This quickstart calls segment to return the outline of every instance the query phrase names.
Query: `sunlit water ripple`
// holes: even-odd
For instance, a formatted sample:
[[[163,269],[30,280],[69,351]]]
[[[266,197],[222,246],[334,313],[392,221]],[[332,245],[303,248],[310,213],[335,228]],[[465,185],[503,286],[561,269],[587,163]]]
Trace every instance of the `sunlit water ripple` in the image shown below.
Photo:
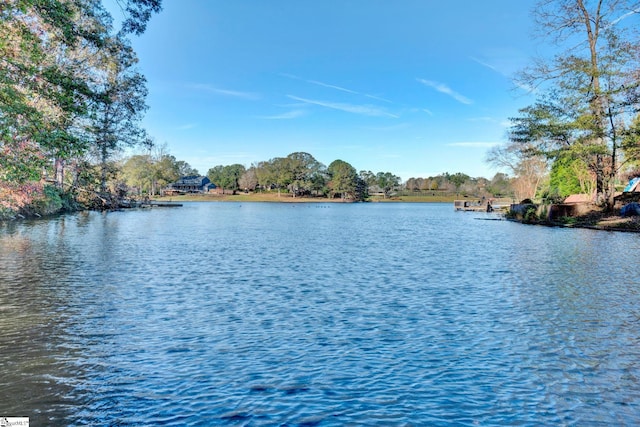
[[[535,227],[491,220],[487,214],[455,213],[449,204],[188,204],[181,208],[67,215],[50,220],[6,224],[0,233],[0,416],[29,416],[34,425],[528,425],[640,425],[640,276],[637,271],[638,235]]]

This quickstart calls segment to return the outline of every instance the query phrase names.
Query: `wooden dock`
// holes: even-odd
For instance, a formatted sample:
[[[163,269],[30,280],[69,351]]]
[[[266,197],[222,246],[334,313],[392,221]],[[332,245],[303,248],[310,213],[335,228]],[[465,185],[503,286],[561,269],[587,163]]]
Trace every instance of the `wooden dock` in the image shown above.
[[[485,212],[504,211],[508,210],[511,205],[512,201],[511,199],[503,198],[492,198],[490,199],[477,199],[455,200],[454,203],[454,210],[459,211]]]
[[[184,205],[180,203],[168,202],[152,202],[148,204],[151,207],[181,207]]]
[[[476,200],[454,200],[454,210],[459,211],[487,212],[493,211],[490,201]]]

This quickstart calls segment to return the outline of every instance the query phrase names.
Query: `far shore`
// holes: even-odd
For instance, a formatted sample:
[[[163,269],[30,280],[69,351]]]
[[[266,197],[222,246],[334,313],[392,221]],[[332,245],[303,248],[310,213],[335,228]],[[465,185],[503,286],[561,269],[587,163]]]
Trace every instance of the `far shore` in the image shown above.
[[[175,196],[159,197],[152,198],[154,201],[163,202],[261,202],[284,203],[353,203],[353,200],[345,200],[338,198],[333,199],[322,197],[295,197],[287,193],[281,193],[279,197],[277,193],[239,193],[235,194],[191,194]],[[608,213],[600,211],[594,211],[584,216],[574,217],[571,221],[563,223],[543,221],[529,222],[532,224],[573,228],[584,228],[607,231],[640,232],[640,217],[628,217],[624,218],[614,213]],[[452,203],[456,200],[465,199],[464,195],[452,196],[394,196],[387,198],[379,196],[370,197],[365,203],[373,202],[392,203],[396,202],[409,203]],[[520,220],[519,222],[526,223]]]
[[[317,197],[294,197],[290,194],[286,193],[276,194],[278,193],[238,193],[234,195],[228,194],[210,194],[189,194],[173,196],[158,197],[154,197],[153,200],[164,202],[187,202],[191,201],[206,202],[266,202],[289,203],[353,203],[353,201],[348,199]],[[464,196],[438,196],[394,196],[387,198],[379,196],[371,197],[364,202],[400,202],[441,203],[453,203],[453,201],[460,198],[464,198]]]

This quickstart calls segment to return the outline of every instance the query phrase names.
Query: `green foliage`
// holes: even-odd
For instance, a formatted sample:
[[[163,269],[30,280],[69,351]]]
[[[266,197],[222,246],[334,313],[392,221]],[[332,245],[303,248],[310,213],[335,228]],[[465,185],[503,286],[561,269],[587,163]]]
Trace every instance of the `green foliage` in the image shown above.
[[[629,127],[625,129],[621,136],[622,138],[622,149],[629,160],[628,163],[636,166],[640,166],[640,114],[637,114],[630,123]]]
[[[246,170],[244,166],[239,164],[235,164],[226,166],[222,165],[216,166],[208,170],[207,176],[212,183],[224,190],[232,190],[234,194],[240,187],[239,182]]]
[[[0,221],[4,221],[14,219],[15,217],[15,213],[16,212],[11,209],[1,206],[0,207]]]
[[[43,192],[42,197],[35,200],[31,207],[37,213],[40,215],[50,215],[61,211],[63,207],[63,203],[61,195],[57,188],[50,185],[46,185]]]
[[[160,11],[161,0],[123,0],[118,3],[125,12],[122,30],[114,37],[111,26],[112,20],[99,1],[71,0],[19,0],[0,3],[0,117],[0,185],[4,188],[22,188],[26,183],[39,181],[42,170],[55,159],[62,166],[65,160],[79,160],[91,150],[98,154],[104,166],[102,175],[103,191],[108,171],[107,162],[119,146],[147,141],[137,124],[145,107],[143,101],[146,91],[144,78],[133,70],[136,60],[129,43],[123,35],[127,33],[141,34],[152,13]],[[59,204],[52,192],[38,202],[45,211],[55,210]],[[15,200],[24,200],[17,189]]]
[[[576,194],[581,193],[582,190],[579,178],[580,174],[578,169],[586,169],[585,163],[580,159],[575,159],[565,155],[566,156],[559,156],[553,163],[550,174],[550,189],[549,193],[563,199],[572,194]]]
[[[393,190],[395,190],[400,184],[400,177],[395,175],[390,172],[379,172],[376,176],[376,185],[380,188],[383,193],[385,198],[388,198]]]
[[[122,178],[127,185],[135,189],[139,192],[150,192],[153,181],[153,161],[150,155],[133,155],[126,160],[122,167],[121,173]]]
[[[577,217],[570,217],[565,216],[558,218],[558,220],[559,223],[569,226],[574,225],[579,222]]]
[[[325,182],[325,167],[310,154],[303,152],[295,152],[288,155],[286,164],[291,172],[291,179],[290,188],[294,196],[298,195],[309,194],[312,190],[316,190],[323,187]]]
[[[625,25],[618,25],[619,17],[631,10],[637,10],[637,6],[626,0],[606,2],[586,2],[582,0],[541,0],[533,12],[543,33],[554,41],[567,42],[565,52],[556,53],[548,59],[540,59],[520,74],[519,85],[543,89],[535,104],[521,110],[519,117],[512,119],[510,141],[525,148],[520,152],[528,157],[543,156],[557,162],[553,191],[562,194],[570,190],[559,187],[561,180],[574,187],[574,183],[557,178],[570,172],[564,159],[581,160],[594,175],[596,199],[607,207],[612,208],[616,176],[624,162],[635,162],[637,155],[631,112],[640,111],[640,81],[637,76],[640,60],[637,54],[640,44],[637,33],[625,33]],[[621,149],[627,157],[620,159]],[[582,185],[586,179],[580,177]]]
[[[126,2],[125,12],[127,17],[124,21],[122,27],[123,32],[139,35],[143,33],[150,18],[153,13],[158,13],[162,8],[161,6],[162,0],[131,0]]]
[[[95,153],[103,168],[101,188],[104,193],[106,189],[106,165],[113,155],[125,147],[143,146],[149,148],[153,145],[140,123],[147,108],[146,101],[147,91],[145,78],[134,69],[137,59],[128,41],[120,36],[107,39],[107,47],[110,54],[105,69],[104,79],[97,84],[89,110],[89,134]]]
[[[33,216],[43,216],[50,215],[66,211],[76,210],[77,208],[72,194],[66,193],[52,185],[45,185],[42,189],[33,199],[29,205],[23,207],[20,211],[26,215]]]
[[[339,195],[341,199],[356,198],[358,186],[359,178],[355,168],[348,163],[342,160],[336,160],[331,163],[327,169],[327,172],[329,176],[329,187],[333,195]]]
[[[180,160],[179,159],[176,163],[177,172],[179,177],[190,176],[199,176],[200,174],[198,170],[194,168],[188,163],[184,161]]]
[[[525,222],[534,222],[538,220],[537,209],[535,206],[531,206],[526,209],[523,218]]]
[[[366,171],[364,170],[359,172],[360,177],[368,187],[370,187],[374,185],[376,185],[376,174],[370,171]]]
[[[452,175],[448,175],[448,180],[455,185],[456,189],[456,191],[458,191],[461,185],[462,185],[470,180],[469,176],[463,173],[458,172]]]
[[[512,183],[511,178],[507,175],[503,173],[496,173],[487,186],[486,191],[490,194],[494,196],[499,197],[509,196],[513,194]]]
[[[153,179],[151,188],[152,194],[156,194],[163,188],[167,187],[167,185],[178,180],[181,176],[179,173],[178,162],[174,156],[167,154],[161,154],[159,158],[153,159],[153,164],[151,168],[152,177]]]

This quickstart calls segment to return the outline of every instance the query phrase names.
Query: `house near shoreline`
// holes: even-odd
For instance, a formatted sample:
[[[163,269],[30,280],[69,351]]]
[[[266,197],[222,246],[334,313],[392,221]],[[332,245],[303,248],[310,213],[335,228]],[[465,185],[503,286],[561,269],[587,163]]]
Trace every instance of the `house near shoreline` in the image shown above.
[[[207,176],[185,176],[175,182],[170,184],[164,192],[167,195],[195,193],[207,193],[211,190],[216,188],[216,185],[211,182]]]

